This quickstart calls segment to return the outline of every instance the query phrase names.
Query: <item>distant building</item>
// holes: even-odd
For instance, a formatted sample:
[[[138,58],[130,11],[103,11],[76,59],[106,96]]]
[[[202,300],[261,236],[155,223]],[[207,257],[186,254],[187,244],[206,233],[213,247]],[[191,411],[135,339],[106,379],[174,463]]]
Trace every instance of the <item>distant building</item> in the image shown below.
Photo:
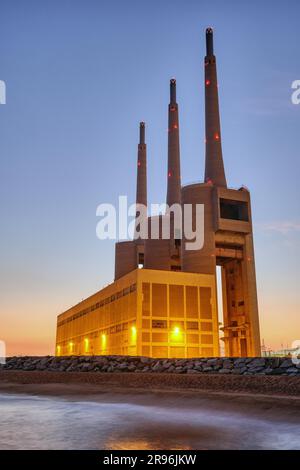
[[[219,333],[216,284],[216,266],[222,267],[223,314],[224,318],[223,337],[226,356],[260,356],[260,340],[250,198],[247,188],[231,189],[227,187],[222,154],[216,63],[216,58],[213,52],[213,32],[210,27],[206,31],[206,53],[204,64],[206,150],[204,183],[181,186],[178,105],[176,99],[176,81],[172,78],[170,86],[167,185],[167,205],[181,204],[183,209],[185,204],[192,204],[194,212],[195,204],[204,204],[204,247],[198,250],[187,250],[185,235],[181,238],[171,233],[170,239],[163,239],[161,235],[156,239],[139,239],[116,243],[115,282],[58,316],[56,350],[56,355],[89,354],[114,354],[143,355],[155,357],[176,357],[219,356]],[[145,139],[145,125],[141,122],[137,170],[137,203],[147,205],[146,146]]]

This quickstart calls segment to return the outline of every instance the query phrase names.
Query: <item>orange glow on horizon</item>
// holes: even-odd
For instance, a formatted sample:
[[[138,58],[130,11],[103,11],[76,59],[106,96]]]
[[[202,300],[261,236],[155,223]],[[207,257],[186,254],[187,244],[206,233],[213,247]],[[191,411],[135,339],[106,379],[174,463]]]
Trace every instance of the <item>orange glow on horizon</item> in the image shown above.
[[[6,356],[43,356],[56,354],[55,344],[56,328],[56,315],[71,304],[71,300],[77,298],[78,292],[71,292],[68,296],[62,291],[61,297],[57,294],[57,301],[45,303],[45,298],[53,296],[53,291],[42,296],[36,295],[35,301],[31,300],[34,292],[30,290],[16,300],[16,304],[1,299],[1,328],[0,339],[6,343]],[[291,347],[292,342],[299,338],[296,333],[300,331],[298,294],[295,290],[294,295],[288,295],[284,288],[275,290],[268,286],[263,288],[264,283],[259,280],[258,287],[259,310],[261,337],[265,343],[266,347],[275,350],[281,349],[282,345]],[[289,314],[284,317],[283,312]]]

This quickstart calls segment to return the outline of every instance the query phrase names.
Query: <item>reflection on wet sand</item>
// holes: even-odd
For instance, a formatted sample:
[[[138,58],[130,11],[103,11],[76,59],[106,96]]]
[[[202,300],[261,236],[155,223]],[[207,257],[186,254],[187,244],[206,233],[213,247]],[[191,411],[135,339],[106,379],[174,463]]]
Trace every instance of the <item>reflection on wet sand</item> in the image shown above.
[[[158,441],[153,440],[149,441],[137,438],[135,439],[127,439],[116,441],[118,442],[112,441],[107,443],[107,448],[111,450],[163,450],[166,448],[165,445],[162,445],[162,441],[158,440]],[[183,446],[179,444],[167,448],[170,450],[189,450],[192,448],[188,446]]]
[[[262,404],[256,414],[245,406],[238,409],[229,408],[225,399],[216,401],[208,398],[184,399],[171,397],[165,394],[161,401],[150,394],[144,404],[141,396],[138,404],[130,402],[120,395],[115,396],[110,402],[107,397],[86,401],[75,398],[67,400],[54,397],[38,397],[30,395],[16,395],[2,393],[0,397],[0,449],[140,449],[151,450],[174,449],[300,449],[300,426],[290,409],[283,407],[278,415],[272,414],[272,405]]]

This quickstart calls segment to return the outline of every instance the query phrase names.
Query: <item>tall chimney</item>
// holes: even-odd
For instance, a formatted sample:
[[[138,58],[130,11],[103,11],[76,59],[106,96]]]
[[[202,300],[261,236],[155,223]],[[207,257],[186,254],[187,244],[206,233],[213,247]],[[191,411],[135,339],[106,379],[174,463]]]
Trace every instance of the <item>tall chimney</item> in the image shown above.
[[[176,81],[173,77],[170,81],[170,103],[168,109],[168,168],[167,191],[167,204],[170,206],[175,203],[181,204],[181,187],[180,164],[179,130],[178,109],[178,105],[176,101]]]
[[[138,147],[137,170],[136,202],[136,210],[135,231],[134,238],[138,244],[144,244],[144,235],[145,233],[140,223],[142,221],[147,225],[147,213],[145,208],[139,207],[142,205],[147,207],[147,168],[146,155],[145,132],[145,122],[140,122],[140,135]],[[146,231],[146,225],[145,226],[144,226]]]
[[[212,28],[206,28],[206,45],[205,68],[205,130],[206,134],[205,138],[206,146],[205,169],[205,181],[217,186],[227,187],[222,153],[220,123],[219,108],[216,60],[213,49],[213,32]]]
[[[136,204],[142,204],[147,206],[147,168],[146,155],[145,132],[145,123],[140,121],[140,137],[138,147],[137,171],[137,176],[136,199]]]

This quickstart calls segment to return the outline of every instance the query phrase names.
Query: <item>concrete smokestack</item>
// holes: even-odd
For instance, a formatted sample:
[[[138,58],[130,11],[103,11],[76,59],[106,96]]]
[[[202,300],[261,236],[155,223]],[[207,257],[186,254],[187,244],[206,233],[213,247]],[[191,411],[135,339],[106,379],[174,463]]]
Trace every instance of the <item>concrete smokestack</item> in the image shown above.
[[[181,187],[180,164],[180,156],[179,133],[178,105],[176,101],[176,81],[174,78],[170,80],[170,103],[168,109],[168,166],[167,189],[167,204],[170,206],[175,203],[181,203]]]
[[[222,152],[220,123],[219,108],[218,91],[216,62],[216,58],[213,52],[213,32],[212,28],[206,28],[206,45],[205,68],[205,126],[206,134],[205,138],[206,146],[205,169],[205,181],[217,186],[227,187]]]
[[[137,177],[136,200],[136,204],[143,204],[147,207],[147,166],[146,155],[145,132],[145,123],[140,121],[140,138],[138,146],[137,170]]]

